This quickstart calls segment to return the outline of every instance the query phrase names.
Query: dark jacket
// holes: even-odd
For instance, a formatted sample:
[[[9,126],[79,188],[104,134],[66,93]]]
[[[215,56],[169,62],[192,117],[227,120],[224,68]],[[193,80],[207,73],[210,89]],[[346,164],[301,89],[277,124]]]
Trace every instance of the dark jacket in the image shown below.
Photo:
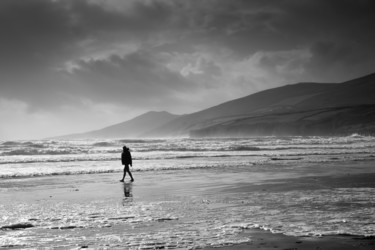
[[[130,152],[131,151],[126,150],[128,151],[124,151],[121,156],[122,164],[125,165],[132,165],[132,158]]]

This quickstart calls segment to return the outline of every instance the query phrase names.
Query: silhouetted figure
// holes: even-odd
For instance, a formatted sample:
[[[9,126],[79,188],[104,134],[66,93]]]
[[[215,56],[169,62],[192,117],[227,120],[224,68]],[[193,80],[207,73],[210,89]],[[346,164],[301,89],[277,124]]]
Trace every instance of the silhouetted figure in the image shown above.
[[[129,165],[132,166],[132,158],[129,150],[130,149],[125,146],[124,145],[123,150],[121,157],[122,163],[124,166],[124,170],[123,177],[120,181],[120,182],[124,182],[124,179],[126,175],[126,172],[128,172],[130,177],[131,177],[131,182],[135,181],[130,171],[129,166]]]

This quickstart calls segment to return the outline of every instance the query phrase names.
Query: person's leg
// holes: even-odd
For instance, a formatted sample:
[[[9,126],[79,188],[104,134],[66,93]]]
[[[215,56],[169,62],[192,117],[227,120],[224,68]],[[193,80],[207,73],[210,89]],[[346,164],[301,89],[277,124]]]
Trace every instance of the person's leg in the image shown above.
[[[130,171],[130,169],[129,165],[126,165],[126,172],[128,172],[130,177],[131,177],[131,180],[133,183],[134,179]]]
[[[129,167],[127,170],[129,174],[130,178],[131,176],[131,180],[133,183],[134,179],[131,173]]]
[[[127,165],[124,166],[123,177],[120,181],[120,182],[124,182],[124,179],[126,175]]]

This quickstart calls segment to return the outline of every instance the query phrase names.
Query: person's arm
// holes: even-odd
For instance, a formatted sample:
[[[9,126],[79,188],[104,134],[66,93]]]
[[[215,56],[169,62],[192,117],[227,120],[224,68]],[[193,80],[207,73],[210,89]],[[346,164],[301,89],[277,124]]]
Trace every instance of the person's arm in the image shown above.
[[[130,166],[132,166],[132,157],[130,152],[129,152]]]

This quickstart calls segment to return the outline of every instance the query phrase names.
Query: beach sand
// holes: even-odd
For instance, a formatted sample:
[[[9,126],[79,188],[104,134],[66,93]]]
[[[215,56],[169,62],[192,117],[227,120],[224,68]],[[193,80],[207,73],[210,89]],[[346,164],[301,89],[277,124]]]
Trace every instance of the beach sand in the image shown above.
[[[234,250],[256,249],[263,250],[279,249],[286,250],[324,250],[322,249],[331,250],[349,250],[354,249],[373,250],[375,247],[375,239],[371,237],[342,236],[307,237],[300,237],[286,236],[282,234],[274,234],[270,232],[258,229],[250,229],[245,233],[250,235],[252,241],[248,243],[239,245],[218,248],[210,247],[204,248],[207,250],[211,249]]]
[[[44,248],[141,249],[165,249],[199,247],[210,249],[209,245],[226,249],[375,249],[375,238],[351,235],[298,236],[289,236],[261,228],[251,227],[241,224],[248,207],[255,208],[264,199],[287,193],[292,195],[299,194],[303,197],[320,190],[345,190],[349,189],[372,190],[375,186],[375,175],[374,162],[349,162],[347,163],[333,163],[328,166],[319,164],[300,167],[280,166],[276,172],[274,167],[260,166],[251,170],[245,167],[178,170],[133,172],[135,183],[129,183],[129,176],[126,183],[119,183],[122,173],[49,176],[45,177],[2,179],[0,183],[0,248]],[[353,204],[345,204],[345,208],[356,206],[358,202],[353,200]],[[259,223],[264,218],[259,217]],[[366,226],[373,228],[374,224]],[[246,217],[251,217],[251,212]]]

